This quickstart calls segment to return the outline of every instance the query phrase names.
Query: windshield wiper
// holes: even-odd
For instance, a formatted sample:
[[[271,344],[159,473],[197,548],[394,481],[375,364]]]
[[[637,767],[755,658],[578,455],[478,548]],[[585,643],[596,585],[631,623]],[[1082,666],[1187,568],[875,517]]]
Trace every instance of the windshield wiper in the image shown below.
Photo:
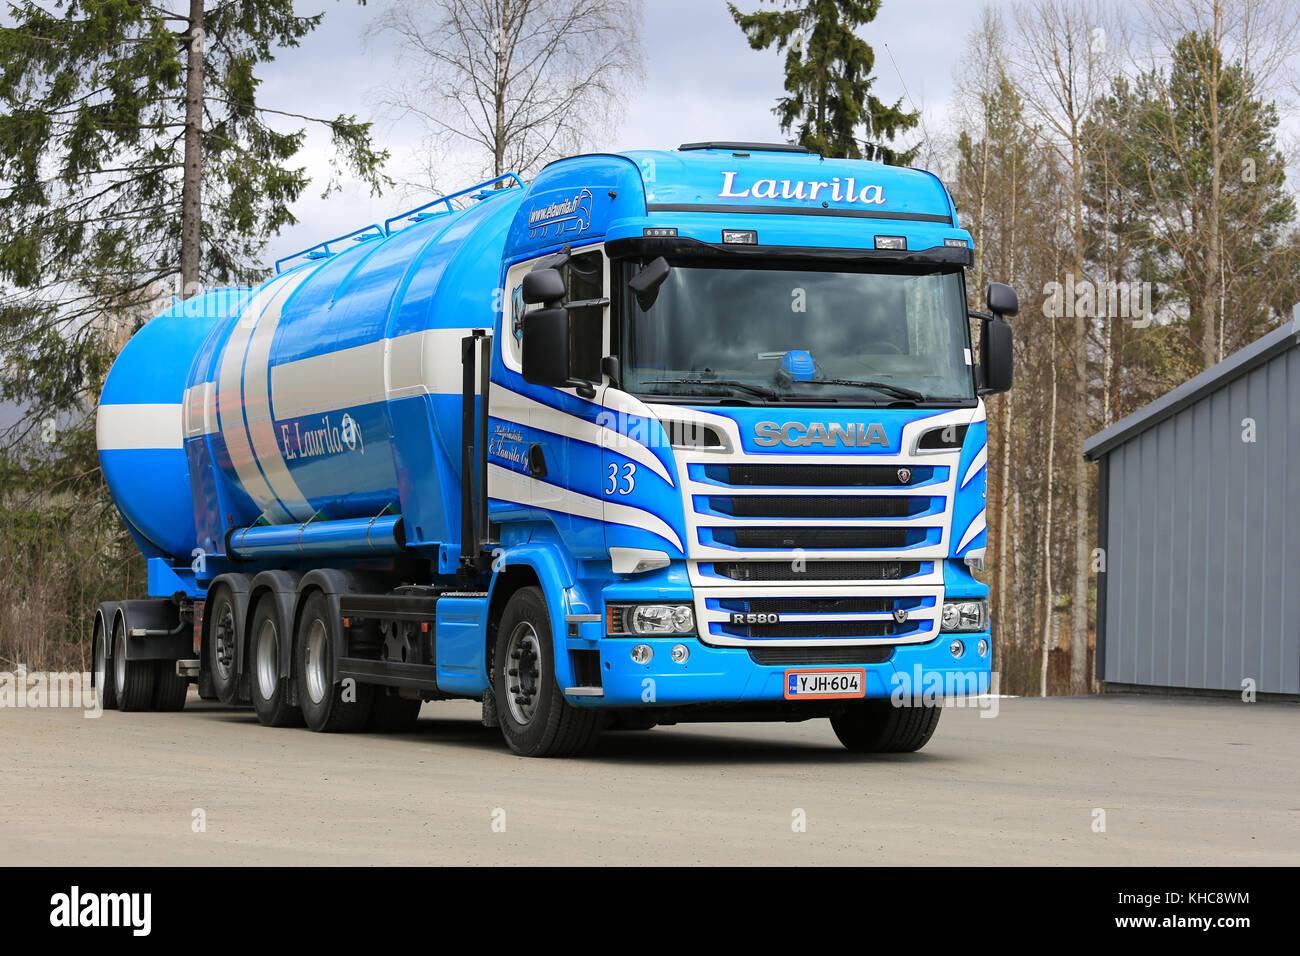
[[[799,381],[794,384],[834,385],[871,388],[893,394],[901,398],[914,401],[925,401],[925,395],[918,391],[908,388],[884,382],[865,380],[861,381],[844,379],[820,379],[816,380]]]
[[[641,383],[647,385],[657,384],[672,385],[708,386],[721,386],[742,390],[767,399],[774,399],[778,397],[778,393],[772,389],[736,380],[726,379],[684,379],[658,380],[652,380]]]

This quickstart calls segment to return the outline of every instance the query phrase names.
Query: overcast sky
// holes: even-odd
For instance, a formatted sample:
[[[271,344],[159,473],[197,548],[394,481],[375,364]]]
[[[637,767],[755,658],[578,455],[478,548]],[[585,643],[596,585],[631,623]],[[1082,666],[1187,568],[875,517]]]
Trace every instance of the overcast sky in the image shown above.
[[[599,148],[671,147],[698,140],[782,141],[772,108],[782,89],[781,56],[774,51],[753,51],[731,19],[724,0],[646,0],[642,39],[645,57],[645,83],[629,99],[622,124]],[[399,80],[392,45],[384,39],[362,40],[367,28],[387,0],[373,0],[365,8],[350,0],[299,0],[300,12],[325,12],[324,23],[295,50],[283,51],[277,61],[262,68],[264,105],[318,115],[349,113],[376,120],[376,140],[393,151],[392,171],[398,175],[410,167],[421,136],[417,127],[387,122],[373,111],[378,87]],[[975,0],[884,0],[878,18],[860,32],[876,51],[876,94],[888,103],[904,97],[904,106],[922,109],[929,124],[941,123],[947,114],[954,84],[954,66],[983,5]],[[271,255],[284,255],[373,221],[380,221],[421,199],[388,194],[376,201],[354,182],[324,201],[318,197],[328,174],[326,137],[315,134],[301,157],[315,181],[293,209],[301,222],[271,242]],[[758,9],[757,0],[739,0],[741,9]]]

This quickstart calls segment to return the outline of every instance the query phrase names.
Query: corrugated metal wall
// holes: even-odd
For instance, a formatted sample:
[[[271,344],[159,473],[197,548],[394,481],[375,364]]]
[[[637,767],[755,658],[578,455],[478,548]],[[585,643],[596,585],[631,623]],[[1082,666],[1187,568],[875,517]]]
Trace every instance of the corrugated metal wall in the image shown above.
[[[1101,460],[1101,537],[1106,550],[1102,640],[1098,655],[1098,675],[1107,682],[1241,691],[1243,678],[1253,678],[1259,692],[1300,694],[1300,440],[1300,349],[1292,347],[1107,452]],[[1255,420],[1254,442],[1243,441],[1244,419]]]

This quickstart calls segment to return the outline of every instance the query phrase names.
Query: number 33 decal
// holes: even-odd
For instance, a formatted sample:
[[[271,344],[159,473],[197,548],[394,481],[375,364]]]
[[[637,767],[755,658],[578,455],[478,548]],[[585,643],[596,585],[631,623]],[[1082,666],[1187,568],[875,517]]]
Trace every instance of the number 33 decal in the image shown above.
[[[606,495],[626,495],[634,491],[635,483],[636,464],[628,463],[622,466],[621,481],[619,472],[620,467],[617,463],[613,463],[608,466],[607,483],[605,490]]]

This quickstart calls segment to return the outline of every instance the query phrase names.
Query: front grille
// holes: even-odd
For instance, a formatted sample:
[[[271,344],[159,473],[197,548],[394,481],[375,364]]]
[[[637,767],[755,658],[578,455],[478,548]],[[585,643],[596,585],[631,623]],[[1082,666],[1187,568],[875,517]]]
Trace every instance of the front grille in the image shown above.
[[[898,548],[917,543],[922,539],[923,532],[899,528],[788,527],[751,527],[747,528],[720,528],[713,531],[718,542],[744,548],[825,550]]]
[[[741,496],[712,496],[708,499],[710,508],[717,512],[737,517],[808,518],[899,518],[922,513],[930,507],[930,500],[926,498],[899,496],[830,496],[822,495],[784,496],[745,495]]]
[[[723,624],[722,631],[728,635],[756,639],[797,639],[820,638],[875,637],[894,635],[898,630],[893,621],[855,621],[837,622],[806,622],[739,625]],[[911,624],[903,626],[910,628]]]
[[[727,599],[719,600],[719,606],[724,610],[740,612],[792,614],[873,613],[889,613],[895,609],[895,599],[891,597],[864,597],[788,598],[773,598]],[[897,605],[909,609],[920,605],[922,598],[916,597],[900,599]]]
[[[859,581],[872,580],[896,580],[918,574],[921,567],[920,562],[880,561],[811,561],[802,562],[798,571],[790,562],[715,562],[712,569],[716,575],[738,581],[755,582],[849,580]]]
[[[733,465],[707,465],[703,471],[709,480],[731,485],[802,487],[903,487],[932,478],[933,466],[922,466],[906,468],[890,465],[737,464]],[[906,481],[900,476],[900,472],[908,476]]]
[[[772,666],[805,666],[884,663],[892,657],[895,648],[889,645],[859,646],[815,648],[791,647],[752,648],[748,651],[752,661],[757,664]]]

